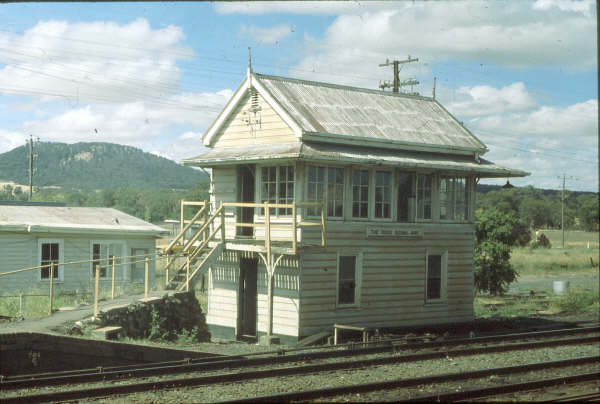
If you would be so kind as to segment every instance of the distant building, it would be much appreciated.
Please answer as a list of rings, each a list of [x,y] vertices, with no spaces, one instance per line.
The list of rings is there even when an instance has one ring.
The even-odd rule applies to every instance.
[[[112,282],[112,260],[116,259],[115,265],[123,262],[118,257],[146,254],[154,252],[156,239],[168,233],[167,230],[111,208],[50,206],[38,203],[8,204],[0,203],[0,273],[39,266],[43,268],[0,277],[0,295],[42,288],[46,288],[50,278],[50,268],[52,263],[56,264],[57,272],[53,274],[53,281],[57,292],[61,291],[89,290],[94,278],[96,267],[99,271],[101,282]],[[128,283],[144,282],[144,262],[115,267],[115,279],[120,285]],[[155,261],[149,261],[150,282],[154,283]],[[61,265],[70,262],[92,260],[99,260],[97,264],[89,262],[67,265]]]

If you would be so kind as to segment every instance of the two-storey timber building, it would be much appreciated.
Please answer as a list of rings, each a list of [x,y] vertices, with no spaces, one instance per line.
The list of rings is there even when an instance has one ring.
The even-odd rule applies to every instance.
[[[183,289],[205,272],[208,283],[208,324],[213,336],[224,338],[273,335],[288,343],[321,331],[332,330],[333,323],[375,328],[463,322],[473,320],[474,189],[479,178],[526,176],[526,172],[499,166],[480,157],[489,149],[433,98],[401,94],[257,74],[249,73],[204,136],[204,144],[211,151],[184,161],[185,165],[211,168],[211,199],[191,221],[181,221],[187,230],[198,222],[196,236],[174,240],[169,252],[176,251],[176,244],[190,255],[170,284]]]

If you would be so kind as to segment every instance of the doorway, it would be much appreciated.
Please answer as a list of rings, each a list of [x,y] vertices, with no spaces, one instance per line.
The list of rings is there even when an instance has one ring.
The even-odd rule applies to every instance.
[[[255,203],[255,165],[244,165],[237,167],[237,201],[244,203]],[[254,208],[250,207],[237,208],[236,217],[236,223],[246,223],[250,224],[254,223]],[[253,227],[245,226],[236,226],[236,236],[253,236]]]
[[[240,270],[238,294],[238,337],[243,338],[256,338],[257,308],[257,274],[258,260],[254,258],[240,258]]]

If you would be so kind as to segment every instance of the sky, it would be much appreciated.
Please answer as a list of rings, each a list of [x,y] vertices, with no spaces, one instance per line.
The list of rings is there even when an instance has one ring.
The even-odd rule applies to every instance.
[[[510,179],[513,185],[560,189],[564,175],[569,190],[598,192],[598,90],[596,2],[592,1],[416,1],[388,2],[345,1],[341,2],[85,3],[20,3],[0,4],[0,154],[25,144],[31,134],[35,139],[72,143],[97,141],[127,144],[177,161],[204,153],[201,137],[245,77],[250,46],[254,72],[375,89],[393,76],[392,67],[379,67],[388,60],[418,58],[418,62],[402,64],[400,79],[416,78],[420,83],[411,90],[430,97],[436,77],[436,99],[491,149],[483,157],[498,164],[531,172],[530,177]],[[507,179],[485,180],[480,183],[504,184]]]

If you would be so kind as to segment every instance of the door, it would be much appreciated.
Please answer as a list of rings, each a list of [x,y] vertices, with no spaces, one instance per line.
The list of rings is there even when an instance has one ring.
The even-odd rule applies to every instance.
[[[145,266],[144,257],[130,258],[134,262],[131,266],[132,275],[131,278],[133,282],[141,283],[145,283]],[[148,253],[148,249],[143,249],[133,248],[131,251],[131,255],[134,256],[146,254]]]
[[[238,312],[239,326],[238,337],[256,337],[257,309],[257,275],[258,259],[240,258],[239,296]]]
[[[255,165],[245,165],[237,167],[237,198],[238,202],[253,203],[255,202]],[[241,208],[237,208],[236,217],[236,223],[253,223],[254,219],[254,208],[250,207],[243,207]],[[253,227],[240,227],[236,227],[236,236],[253,236]]]

